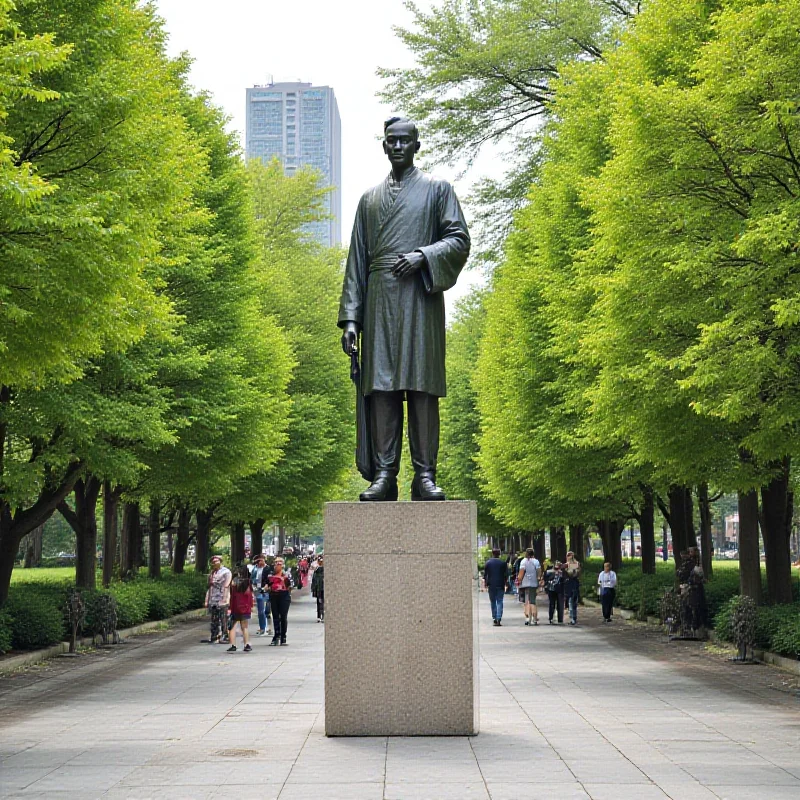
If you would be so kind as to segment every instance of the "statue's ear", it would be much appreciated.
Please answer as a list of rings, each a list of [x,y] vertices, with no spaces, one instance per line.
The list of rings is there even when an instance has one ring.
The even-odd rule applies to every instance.
[[[421,145],[421,143],[418,139],[415,144],[415,153],[418,153],[420,149]]]

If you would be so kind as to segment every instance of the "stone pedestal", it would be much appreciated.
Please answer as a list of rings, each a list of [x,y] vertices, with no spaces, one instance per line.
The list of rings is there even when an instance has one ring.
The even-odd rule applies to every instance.
[[[477,535],[477,514],[475,502],[440,502],[328,503],[325,508],[325,726],[327,736],[395,736],[472,735],[478,733]]]

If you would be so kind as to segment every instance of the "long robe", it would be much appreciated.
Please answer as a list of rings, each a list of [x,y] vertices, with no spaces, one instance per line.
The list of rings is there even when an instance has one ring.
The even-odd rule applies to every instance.
[[[470,237],[458,199],[449,183],[429,176],[416,169],[405,176],[398,191],[392,192],[391,176],[362,196],[356,215],[345,273],[339,313],[339,327],[349,321],[358,323],[362,330],[361,353],[361,390],[365,396],[377,391],[417,391],[439,396],[446,395],[445,360],[445,316],[443,292],[453,286],[466,262],[470,247]],[[419,272],[403,278],[397,278],[390,273],[399,256],[413,251],[423,252],[427,262]]]

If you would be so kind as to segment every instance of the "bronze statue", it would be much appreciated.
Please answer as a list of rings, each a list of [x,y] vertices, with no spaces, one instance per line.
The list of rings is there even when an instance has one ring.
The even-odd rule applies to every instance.
[[[469,255],[470,239],[463,213],[451,185],[426,175],[413,165],[420,145],[416,124],[405,118],[393,117],[384,124],[383,149],[391,164],[391,172],[383,182],[363,194],[357,210],[343,284],[338,323],[343,330],[342,348],[353,360],[353,375],[360,392],[357,461],[361,474],[372,483],[360,496],[361,501],[396,501],[403,421],[403,400],[407,402],[410,453],[415,472],[411,500],[445,500],[445,494],[435,483],[439,438],[439,397],[445,396],[445,316],[443,292],[454,285]]]

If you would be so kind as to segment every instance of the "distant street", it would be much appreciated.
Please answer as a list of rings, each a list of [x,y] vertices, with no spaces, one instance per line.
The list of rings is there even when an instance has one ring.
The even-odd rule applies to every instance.
[[[256,639],[253,653],[226,654],[223,647],[200,644],[206,626],[192,623],[172,632],[148,635],[111,653],[93,655],[0,679],[0,796],[7,798],[125,798],[130,800],[219,797],[225,791],[240,800],[326,800],[514,800],[537,797],[649,800],[668,797],[677,800],[779,800],[800,797],[800,704],[794,679],[768,667],[736,667],[693,643],[667,645],[659,635],[631,629],[620,620],[607,628],[599,624],[599,610],[584,610],[579,628],[548,626],[544,613],[539,627],[524,627],[519,606],[508,597],[503,628],[492,628],[486,596],[481,596],[481,734],[475,738],[326,739],[323,733],[323,626],[315,622],[313,599],[301,596],[291,607],[287,648],[269,648],[267,638]]]

